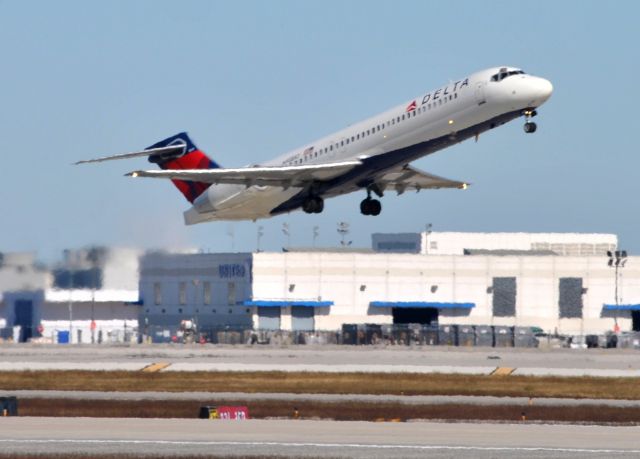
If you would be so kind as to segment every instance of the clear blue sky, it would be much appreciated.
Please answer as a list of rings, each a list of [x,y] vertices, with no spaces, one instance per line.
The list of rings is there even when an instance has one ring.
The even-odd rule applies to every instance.
[[[263,249],[279,250],[285,241],[281,228],[284,221],[290,225],[293,245],[311,245],[313,225],[320,226],[319,245],[337,245],[336,222],[350,222],[353,245],[368,246],[371,232],[419,231],[429,222],[438,231],[510,231],[609,232],[618,234],[623,247],[640,254],[640,218],[637,201],[640,158],[637,145],[640,61],[638,57],[640,2],[518,1],[321,1],[173,1],[45,2],[0,0],[1,100],[0,251],[35,250],[45,259],[55,257],[64,248],[96,244],[175,248],[195,247],[217,251],[231,249],[230,231],[235,234],[235,250],[255,250],[257,226],[264,226]],[[440,175],[473,183],[471,189],[385,195],[381,217],[360,216],[358,206],[364,192],[327,201],[323,215],[296,213],[254,223],[213,223],[185,227],[181,217],[188,204],[169,182],[125,178],[123,173],[149,165],[143,160],[71,167],[75,160],[136,150],[186,129],[200,147],[223,166],[241,166],[269,158],[477,70],[506,63],[552,80],[555,94],[540,111],[537,134],[524,135],[520,119],[481,137],[479,143],[468,142],[417,161],[416,166]]]

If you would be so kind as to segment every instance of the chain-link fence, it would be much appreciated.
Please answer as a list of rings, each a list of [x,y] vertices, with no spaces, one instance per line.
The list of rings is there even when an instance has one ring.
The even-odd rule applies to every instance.
[[[16,326],[10,327],[0,328],[0,343],[23,343],[27,342],[49,344],[53,343],[58,344],[113,344],[134,343],[138,342],[138,328],[134,326],[87,327],[51,328],[35,327]]]
[[[596,348],[615,348],[640,349],[640,332],[630,332],[584,335],[569,335],[547,334],[534,327],[519,327],[476,325],[373,324],[343,324],[339,331],[323,331],[257,330],[244,327],[219,327],[209,326],[186,328],[179,326],[164,326],[148,325],[141,328],[132,326],[84,328],[80,327],[45,329],[41,327],[12,327],[0,328],[0,343],[21,343],[25,342],[71,344],[149,344],[166,343],[183,344],[196,343],[205,344],[286,346],[291,345],[341,345],[364,346],[368,345],[391,346],[433,346],[529,348],[535,347]]]

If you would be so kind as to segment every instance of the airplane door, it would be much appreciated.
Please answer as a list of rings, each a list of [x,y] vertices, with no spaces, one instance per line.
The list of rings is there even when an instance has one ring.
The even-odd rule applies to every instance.
[[[478,105],[482,105],[482,104],[486,103],[485,90],[485,86],[484,82],[478,82],[476,86],[475,95]]]

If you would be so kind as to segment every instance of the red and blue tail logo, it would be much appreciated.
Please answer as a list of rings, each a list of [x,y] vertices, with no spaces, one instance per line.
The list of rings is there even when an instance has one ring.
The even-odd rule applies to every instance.
[[[173,136],[151,145],[147,149],[179,145],[183,145],[185,149],[181,153],[169,155],[153,155],[149,156],[149,161],[158,164],[161,169],[181,170],[188,169],[212,169],[221,168],[218,164],[209,158],[200,150],[195,145],[186,132],[182,132]],[[174,184],[191,203],[211,185],[207,183],[178,180],[171,180]]]

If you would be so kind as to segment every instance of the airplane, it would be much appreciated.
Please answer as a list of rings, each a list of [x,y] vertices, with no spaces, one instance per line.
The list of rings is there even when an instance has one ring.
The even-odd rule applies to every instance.
[[[407,190],[450,188],[467,188],[467,182],[447,179],[419,170],[409,164],[415,160],[471,138],[478,140],[480,134],[523,116],[525,133],[534,133],[538,127],[531,119],[552,94],[553,86],[547,79],[527,74],[516,67],[495,67],[471,74],[365,120],[288,152],[270,161],[240,168],[223,168],[200,150],[184,131],[154,144],[142,151],[80,161],[74,164],[90,163],[146,156],[149,162],[159,165],[160,170],[135,170],[126,176],[170,179],[192,205],[184,214],[185,224],[190,225],[210,221],[233,220],[257,220],[300,209],[309,214],[322,213],[325,199],[361,190],[367,193],[360,205],[362,215],[377,216],[381,211],[380,199],[388,189],[401,194]]]

